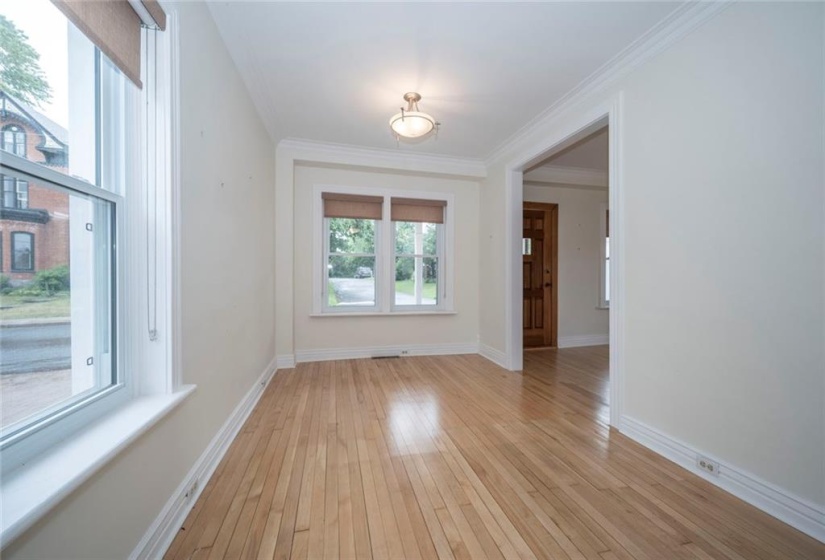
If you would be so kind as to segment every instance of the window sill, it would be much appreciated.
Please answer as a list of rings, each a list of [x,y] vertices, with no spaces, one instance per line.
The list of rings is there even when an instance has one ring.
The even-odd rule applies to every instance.
[[[126,447],[175,408],[194,392],[196,386],[188,385],[180,388],[176,393],[140,397],[102,419],[93,426],[77,434],[67,441],[32,460],[28,465],[3,477],[0,487],[2,494],[2,529],[0,533],[0,542],[6,545],[25,531]]]
[[[611,306],[607,305],[600,305],[595,308],[598,310],[609,310]]]
[[[426,311],[417,310],[413,311],[372,312],[349,312],[313,313],[308,316],[315,318],[346,317],[386,317],[409,316],[429,316],[452,315],[457,315],[456,311]]]

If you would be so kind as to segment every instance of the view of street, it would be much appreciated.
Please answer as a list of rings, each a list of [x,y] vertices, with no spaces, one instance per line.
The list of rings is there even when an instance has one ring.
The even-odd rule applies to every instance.
[[[330,278],[330,283],[337,299],[339,305],[373,305],[375,300],[375,282],[374,278]],[[395,305],[415,305],[415,295],[398,292],[395,293]],[[436,305],[436,300],[426,297],[422,299],[422,305]]]
[[[8,426],[72,396],[71,353],[71,326],[69,320],[48,318],[22,320],[0,321],[0,426]]]
[[[12,326],[3,325],[0,334],[0,374],[5,375],[9,374],[50,371],[70,368],[71,352],[71,334],[70,323],[68,321],[57,323],[44,323],[24,324]]]

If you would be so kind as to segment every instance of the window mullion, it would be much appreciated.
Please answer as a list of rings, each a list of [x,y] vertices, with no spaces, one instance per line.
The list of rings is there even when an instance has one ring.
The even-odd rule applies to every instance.
[[[391,205],[389,196],[385,196],[383,206],[383,217],[380,228],[381,234],[380,255],[376,256],[377,264],[376,269],[380,271],[376,276],[376,293],[380,294],[378,310],[383,313],[389,313],[394,305],[395,255],[395,236],[393,224],[391,217]]]
[[[437,242],[436,254],[437,262],[437,280],[441,297],[437,298],[437,307],[443,307],[447,296],[447,292],[445,268],[446,261],[445,254],[446,254],[445,229],[443,224],[438,226],[436,234]]]
[[[417,257],[413,259],[414,269],[414,274],[415,278],[414,285],[414,294],[416,305],[422,305],[423,283],[423,257]],[[414,249],[416,254],[423,254],[423,226],[421,222],[417,222],[415,225],[414,240]]]

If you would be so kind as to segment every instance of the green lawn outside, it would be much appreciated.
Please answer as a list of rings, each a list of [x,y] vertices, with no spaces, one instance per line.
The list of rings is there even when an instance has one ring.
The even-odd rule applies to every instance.
[[[400,280],[395,282],[395,292],[414,295],[414,281],[410,279],[408,280]],[[437,286],[436,283],[427,283],[425,282],[423,286],[422,295],[423,298],[436,299]]]
[[[328,284],[328,306],[332,307],[338,305],[338,300],[335,293],[331,280]]]
[[[42,296],[0,295],[0,321],[26,319],[67,317],[71,316],[70,298],[69,291],[50,296]]]

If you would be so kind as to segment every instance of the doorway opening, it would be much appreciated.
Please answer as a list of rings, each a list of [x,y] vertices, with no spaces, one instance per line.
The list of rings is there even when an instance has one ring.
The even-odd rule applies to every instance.
[[[619,427],[623,402],[622,334],[621,309],[623,304],[622,225],[620,172],[620,134],[621,96],[616,96],[580,113],[561,120],[543,140],[517,154],[505,168],[508,240],[505,247],[508,266],[505,270],[506,294],[505,318],[507,325],[506,358],[509,369],[522,371],[525,359],[532,360],[536,353],[552,353],[562,360],[566,354],[592,353],[600,371],[598,386],[594,390],[605,404],[605,418],[611,426]],[[535,280],[525,277],[525,211],[532,203],[556,204],[557,250],[551,257],[557,259],[557,270],[548,273],[555,296],[550,293],[550,310],[557,315],[554,349],[531,350],[530,335],[525,328],[532,318],[525,317],[529,301],[525,289],[537,289]]]
[[[523,306],[523,344],[525,369],[541,375],[545,372],[556,380],[575,387],[607,420],[609,396],[609,270],[608,193],[609,127],[605,126],[594,131],[572,137],[573,144],[552,151],[542,160],[523,172],[523,222],[522,258]],[[587,363],[587,369],[562,367],[566,362]]]

